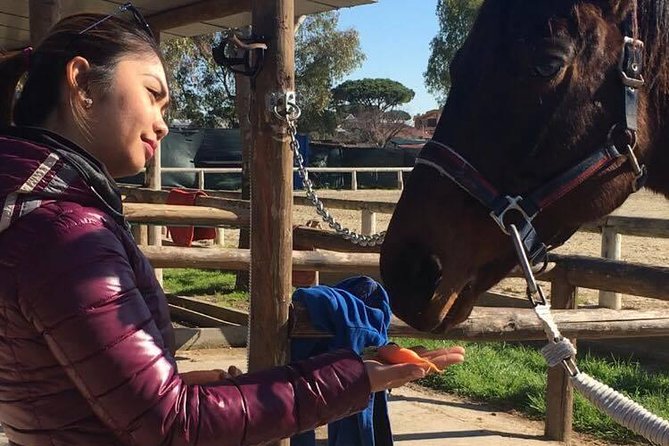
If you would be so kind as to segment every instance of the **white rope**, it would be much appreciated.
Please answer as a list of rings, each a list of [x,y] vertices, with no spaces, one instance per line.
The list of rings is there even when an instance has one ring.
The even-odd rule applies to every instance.
[[[576,349],[568,339],[563,338],[556,342],[551,342],[542,348],[541,351],[550,367],[553,367],[561,363],[566,358],[576,357],[575,356],[577,352]]]
[[[540,350],[551,368],[563,362],[574,386],[578,389],[580,393],[600,410],[608,415],[615,421],[652,442],[661,446],[669,446],[669,422],[653,414],[638,404],[606,385],[579,371],[572,360],[576,357],[576,349],[570,341],[562,336],[551,314],[549,304],[533,307],[550,342]],[[568,361],[572,364],[573,370],[569,369]]]
[[[543,326],[544,331],[550,341],[558,340],[562,338],[561,334],[553,318],[552,314],[550,310],[551,308],[550,304],[546,303],[547,304],[540,304],[535,306],[534,309],[535,312],[541,321]]]
[[[640,405],[606,385],[581,372],[571,377],[572,383],[583,395],[587,399],[599,409],[607,414],[618,423],[636,433],[641,435],[655,444],[662,446],[669,446],[669,422],[651,413]]]

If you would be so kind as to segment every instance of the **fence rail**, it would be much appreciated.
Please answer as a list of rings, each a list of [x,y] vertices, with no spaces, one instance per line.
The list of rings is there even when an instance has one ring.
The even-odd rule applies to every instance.
[[[311,173],[351,173],[351,190],[358,190],[357,173],[397,173],[397,188],[402,190],[404,186],[404,182],[403,173],[408,173],[412,171],[413,167],[307,167],[307,171]],[[198,189],[205,189],[205,176],[208,174],[242,174],[242,168],[214,168],[182,167],[161,167],[161,173],[195,173],[197,177]],[[292,170],[297,173],[297,167]]]
[[[626,338],[669,335],[669,317],[660,311],[619,311],[607,309],[576,309],[576,290],[578,286],[618,293],[626,293],[669,301],[669,268],[576,256],[551,255],[551,266],[537,279],[551,282],[551,298],[556,320],[564,334],[572,339]],[[476,307],[469,318],[450,332],[439,334],[419,332],[394,319],[390,331],[391,335],[398,336],[485,340],[511,340],[544,339],[543,330],[531,309]],[[236,249],[221,250],[143,246],[142,249],[155,267],[185,267],[233,270],[248,270],[251,251]],[[548,438],[568,442],[571,435],[573,390],[564,371],[558,366],[548,370],[545,431]],[[312,251],[293,251],[293,270],[307,271],[354,272],[358,274],[378,275],[379,265],[378,253],[363,253]],[[669,222],[665,220],[611,216],[587,226],[585,230],[593,231],[600,228],[618,233],[658,237],[669,237]],[[291,336],[326,336],[312,328],[300,308],[293,309]],[[231,203],[238,215],[249,207],[243,201],[226,198],[203,197],[212,208],[228,209]],[[340,200],[331,203],[331,207],[340,206],[347,208],[358,206],[371,215],[368,203]],[[307,229],[302,235],[303,240],[311,240],[315,243],[332,242],[330,234],[320,230],[316,241],[309,239],[315,234]],[[164,215],[161,224],[177,221],[184,223],[190,209],[182,209],[182,215]],[[156,191],[149,195],[152,200],[159,201],[166,199],[166,192]],[[391,203],[379,203],[378,209],[395,205]],[[192,308],[185,311],[200,313]],[[360,247],[350,247],[358,252]],[[208,318],[204,323],[212,323]]]

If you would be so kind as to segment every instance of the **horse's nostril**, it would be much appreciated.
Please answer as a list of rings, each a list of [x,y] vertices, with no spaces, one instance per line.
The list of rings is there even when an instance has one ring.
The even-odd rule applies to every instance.
[[[413,299],[419,299],[426,302],[431,299],[442,278],[442,273],[441,262],[437,256],[429,252],[424,248],[413,246],[403,251],[400,262],[405,264],[403,280],[398,277],[395,279],[403,282],[404,294],[411,295]]]

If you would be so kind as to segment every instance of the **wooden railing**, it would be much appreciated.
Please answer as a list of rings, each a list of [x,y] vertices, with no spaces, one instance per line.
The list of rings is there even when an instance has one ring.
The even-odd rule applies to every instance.
[[[669,301],[669,268],[622,262],[618,260],[572,256],[551,255],[551,265],[538,279],[551,283],[551,304],[555,311],[555,319],[563,334],[575,342],[577,338],[593,339],[659,336],[669,336],[669,315],[659,311],[617,311],[605,308],[589,309],[576,309],[576,293],[578,286],[613,293],[622,293]],[[482,340],[519,340],[544,339],[545,334],[532,310],[511,308],[475,308],[468,320],[446,333],[436,334],[419,332],[396,320],[391,324],[390,335],[424,338]],[[314,247],[356,251],[352,252],[312,251],[293,251],[293,270],[365,274],[379,277],[379,258],[375,248],[366,248],[364,252],[328,232],[305,228],[295,233],[301,244],[312,242]],[[210,207],[206,210],[180,209],[163,206],[144,206],[131,203],[125,211],[132,222],[166,224],[239,225],[247,221],[248,204],[240,200],[216,197],[200,197],[196,203]],[[250,259],[249,250],[231,249],[223,250],[144,246],[142,250],[156,268],[199,268],[233,270],[248,270]],[[546,432],[547,438],[569,442],[572,426],[572,386],[560,366],[548,370]],[[586,226],[583,230],[596,231],[602,228],[610,233],[669,238],[669,220],[611,216]],[[291,337],[328,336],[315,330],[300,308],[293,310]],[[330,208],[361,209],[370,212],[386,212],[394,203],[364,203],[348,200],[327,200]],[[129,191],[128,196],[136,200],[144,196],[154,203],[164,201],[168,192]]]
[[[358,190],[358,184],[357,173],[397,173],[397,189],[402,190],[404,186],[404,182],[403,173],[411,172],[414,169],[410,167],[354,167],[350,168],[344,167],[307,167],[308,172],[319,173],[351,173],[351,190]],[[201,168],[161,167],[161,173],[195,173],[197,177],[198,189],[205,189],[205,174],[241,174],[242,168]],[[293,169],[297,172],[297,167]]]
[[[551,267],[538,278],[551,283],[551,301],[556,321],[563,334],[575,342],[576,338],[591,339],[660,336],[669,336],[669,314],[661,311],[619,311],[608,309],[576,309],[576,289],[580,286],[665,300],[669,300],[669,268],[651,266],[576,256],[551,256]],[[441,339],[457,339],[499,341],[545,339],[545,332],[531,309],[505,308],[475,308],[470,317],[451,331],[439,334],[419,332],[394,319],[390,329],[390,336]],[[164,268],[199,268],[233,270],[247,270],[250,262],[250,251],[236,249],[216,250],[146,246],[141,248],[154,266]],[[547,438],[569,442],[572,426],[572,388],[562,368],[558,366],[548,370],[546,429]],[[293,251],[293,269],[301,271],[349,272],[359,274],[378,274],[378,253],[355,254],[320,251]],[[291,337],[312,337],[329,335],[314,329],[304,311],[298,307],[293,312]]]

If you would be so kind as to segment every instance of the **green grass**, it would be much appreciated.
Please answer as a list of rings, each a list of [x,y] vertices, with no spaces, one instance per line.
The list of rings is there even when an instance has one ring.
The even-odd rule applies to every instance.
[[[208,302],[223,306],[247,310],[248,308],[248,292],[234,290],[236,277],[235,274],[223,272],[216,270],[184,269],[164,269],[163,275],[164,279],[164,291],[182,296],[196,296]]]
[[[421,384],[436,390],[455,394],[494,405],[505,410],[514,409],[536,419],[542,419],[545,415],[546,366],[543,358],[536,348],[506,343],[485,343],[438,341],[431,341],[415,339],[395,339],[403,346],[418,345],[434,348],[458,344],[467,347],[466,363],[447,369],[442,375],[434,375],[423,380]],[[581,370],[621,392],[663,418],[669,419],[669,371],[667,367],[653,369],[633,361],[610,357],[602,357],[587,353],[578,357],[578,363]],[[589,433],[608,442],[620,444],[643,443],[641,439],[600,412],[579,394],[575,392],[574,407],[574,427],[577,431]]]
[[[454,394],[493,405],[502,410],[516,410],[532,418],[541,419],[545,416],[545,395],[547,367],[537,348],[517,344],[458,342],[467,348],[466,363],[447,369],[442,375],[433,375],[420,383],[435,390]],[[669,366],[652,368],[631,360],[609,357],[603,357],[586,353],[579,354],[578,362],[580,369],[633,399],[657,415],[669,420]],[[196,296],[204,300],[221,305],[248,310],[248,293],[234,290],[236,275],[213,270],[179,269],[164,269],[165,291],[185,296]],[[613,422],[610,418],[600,412],[576,392],[574,402],[574,427],[577,431],[589,433],[609,443],[625,444],[642,443],[641,439]],[[457,344],[449,341],[434,341],[415,339],[395,339],[400,345],[424,345],[430,349]]]

